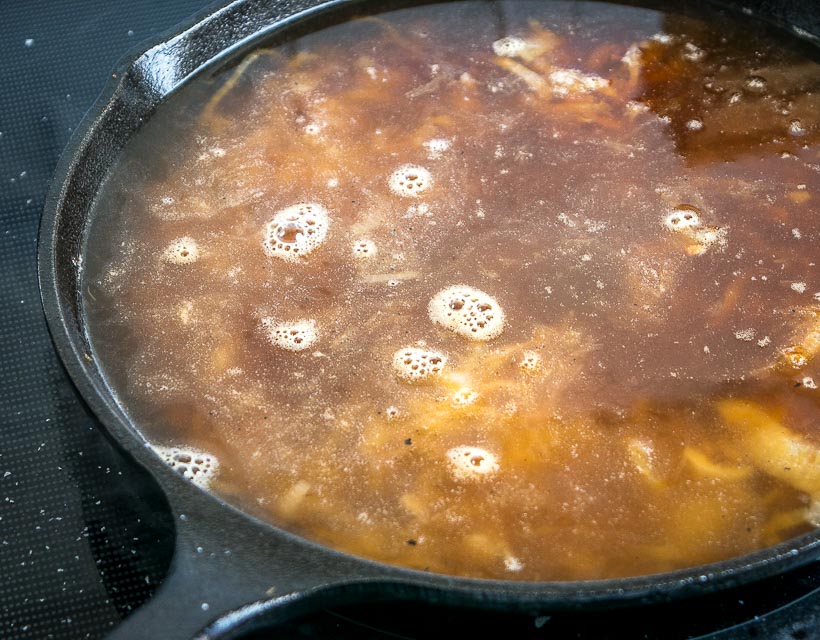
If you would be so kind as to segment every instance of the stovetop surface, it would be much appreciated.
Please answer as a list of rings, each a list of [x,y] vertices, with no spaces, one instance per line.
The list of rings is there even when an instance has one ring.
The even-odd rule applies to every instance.
[[[36,273],[36,238],[43,201],[60,154],[75,127],[102,88],[118,60],[145,40],[150,40],[208,4],[201,0],[51,0],[39,3],[3,3],[0,12],[0,352],[0,638],[99,638],[151,595],[162,580],[170,561],[173,536],[170,518],[153,484],[109,442],[73,389],[51,345],[40,302]],[[493,614],[415,604],[361,605],[317,612],[252,638],[429,638],[447,633],[485,637],[493,633],[526,638],[682,638],[708,636],[718,640],[737,640],[749,638],[820,639],[820,562],[788,574],[729,593],[681,603],[600,614],[532,615]]]

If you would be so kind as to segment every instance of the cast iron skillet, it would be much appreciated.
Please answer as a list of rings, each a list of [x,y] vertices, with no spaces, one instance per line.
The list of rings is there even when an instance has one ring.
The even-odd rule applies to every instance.
[[[601,581],[528,583],[465,579],[393,567],[344,554],[305,540],[250,517],[183,479],[151,451],[139,430],[117,402],[88,347],[80,289],[84,240],[93,198],[122,147],[164,99],[194,75],[250,48],[260,37],[309,28],[332,12],[366,12],[365,0],[237,0],[226,6],[203,12],[188,25],[122,65],[74,135],[60,161],[44,210],[39,241],[39,275],[44,308],[52,335],[67,370],[87,402],[114,440],[154,477],[166,494],[176,525],[176,550],[168,576],[154,597],[119,626],[110,637],[176,640],[230,638],[318,607],[365,601],[414,599],[432,603],[539,612],[645,604],[696,595],[742,584],[784,571],[820,557],[820,530],[743,557],[672,573]],[[820,38],[820,5],[793,0],[725,1],[720,4],[754,13],[818,43]]]

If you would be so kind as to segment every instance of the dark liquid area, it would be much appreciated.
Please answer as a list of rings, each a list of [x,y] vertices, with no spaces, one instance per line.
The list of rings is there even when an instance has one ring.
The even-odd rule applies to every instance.
[[[181,471],[247,511],[320,542],[373,559],[442,573],[522,580],[576,580],[660,572],[742,554],[808,531],[820,523],[820,286],[816,274],[820,172],[820,64],[751,20],[716,13],[704,19],[599,3],[465,2],[400,10],[334,26],[272,49],[260,49],[213,78],[196,81],[158,111],[129,147],[99,196],[84,265],[90,342],[120,398],[150,440]]]

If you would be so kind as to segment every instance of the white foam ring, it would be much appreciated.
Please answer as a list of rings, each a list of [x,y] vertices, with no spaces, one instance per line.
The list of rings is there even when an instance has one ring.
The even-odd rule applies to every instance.
[[[388,185],[395,194],[405,197],[411,197],[416,198],[429,189],[432,184],[432,176],[428,170],[418,165],[407,164],[401,166],[392,173],[388,180]]]
[[[704,225],[696,207],[688,204],[681,204],[670,211],[663,217],[663,224],[670,231],[684,235],[697,244],[691,255],[698,255],[703,253],[713,246],[717,246],[720,250],[724,249],[727,243],[728,228],[724,228]]]
[[[459,446],[451,449],[446,453],[450,464],[451,471],[458,480],[480,480],[496,473],[500,469],[496,455],[482,448],[471,446]]]
[[[297,261],[301,258],[306,256],[324,243],[329,225],[329,215],[327,209],[318,203],[304,202],[289,206],[277,212],[265,228],[263,247],[266,254],[272,257],[276,257],[289,261]]]
[[[187,236],[178,238],[171,242],[165,250],[163,254],[163,259],[174,264],[190,264],[196,261],[199,257],[199,249],[195,240],[190,237]]]
[[[267,331],[269,341],[275,346],[286,350],[295,352],[307,349],[314,345],[319,338],[315,320],[311,319],[306,319],[290,322],[278,322],[272,318],[264,318],[261,323]]]
[[[497,337],[503,330],[505,323],[505,314],[496,300],[488,294],[467,285],[455,285],[442,290],[433,297],[428,306],[428,316],[433,323],[438,324],[460,335],[474,340],[485,341]]]
[[[671,231],[685,231],[698,226],[702,223],[696,209],[688,205],[682,205],[670,211],[664,218],[664,226]]]
[[[439,352],[412,347],[408,347],[396,351],[393,357],[393,367],[398,377],[413,382],[417,382],[440,374],[447,362],[447,357]]]
[[[170,467],[195,484],[203,488],[207,488],[213,478],[217,473],[219,465],[217,458],[210,454],[197,449],[174,446],[167,447],[165,446],[151,445],[154,450]]]

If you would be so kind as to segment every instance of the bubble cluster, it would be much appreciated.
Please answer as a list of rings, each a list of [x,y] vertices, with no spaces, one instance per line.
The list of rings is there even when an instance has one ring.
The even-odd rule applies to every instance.
[[[809,362],[809,356],[799,345],[792,345],[783,349],[783,354],[786,361],[795,369],[801,369],[807,366]]]
[[[422,167],[415,165],[407,164],[400,167],[393,172],[389,178],[388,184],[391,190],[398,195],[405,197],[418,197],[432,185],[432,177],[429,171]]]
[[[756,334],[756,330],[753,328],[747,328],[745,329],[738,330],[734,333],[736,340],[747,341],[752,341]]]
[[[445,138],[436,138],[424,142],[423,145],[429,152],[428,158],[433,159],[438,159],[447,151],[451,148],[451,141]]]
[[[451,403],[453,407],[458,408],[469,406],[475,403],[479,396],[479,394],[471,389],[466,387],[460,389],[453,394]]]
[[[801,137],[806,135],[807,131],[800,121],[795,119],[790,122],[788,130],[790,135],[797,137]]]
[[[750,92],[757,93],[764,93],[767,89],[767,81],[763,77],[756,75],[751,75],[746,78],[745,82],[745,86]]]
[[[411,347],[397,350],[393,357],[393,368],[399,378],[414,382],[424,380],[430,377],[439,375],[447,362],[447,357],[440,352]]]
[[[682,54],[685,59],[694,62],[701,62],[706,56],[706,51],[691,42],[684,43],[684,53]]]
[[[499,468],[496,456],[487,450],[478,447],[468,446],[459,446],[451,449],[446,453],[453,475],[460,480],[476,480],[483,479],[497,472]]]
[[[163,259],[174,264],[189,264],[195,262],[199,257],[199,249],[195,240],[190,237],[186,236],[174,240],[168,246],[163,253]]]
[[[481,341],[489,340],[498,336],[503,330],[505,323],[505,315],[497,301],[489,295],[475,288],[464,285],[455,285],[442,290],[433,297],[428,306],[428,316],[433,323],[438,324],[464,337]]]
[[[290,261],[294,261],[311,253],[325,241],[329,224],[329,217],[328,212],[321,204],[306,202],[292,205],[283,209],[276,213],[270,222],[266,224],[263,246],[265,252],[268,256],[281,258]]]
[[[354,242],[352,250],[354,257],[360,259],[366,259],[374,257],[377,253],[377,248],[374,242],[368,239],[363,239]]]
[[[173,446],[169,447],[152,445],[154,450],[168,465],[194,484],[203,488],[207,487],[217,472],[219,466],[217,458],[210,454],[194,449]]]
[[[315,320],[305,319],[292,322],[277,322],[271,318],[264,318],[261,323],[267,331],[269,341],[275,346],[290,351],[301,351],[313,346],[318,339],[318,333]]]
[[[665,216],[664,223],[665,227],[672,231],[683,231],[698,227],[701,223],[699,212],[697,208],[691,205],[684,204],[676,207]]]
[[[512,572],[520,572],[523,568],[523,563],[517,557],[513,556],[507,556],[504,560],[505,570]]]
[[[527,48],[527,42],[520,38],[513,36],[507,36],[492,42],[492,48],[495,54],[495,55],[503,57],[516,57]]]
[[[519,363],[520,368],[527,373],[533,374],[540,370],[542,363],[540,355],[534,351],[528,350],[523,352],[522,357]]]
[[[684,204],[676,207],[665,215],[663,223],[667,229],[685,236],[691,242],[686,249],[686,254],[694,256],[703,254],[714,245],[723,250],[727,245],[728,229],[720,227],[703,225],[698,208],[688,204]]]
[[[805,282],[794,282],[790,284],[790,289],[796,292],[801,294],[805,292],[807,288]]]
[[[304,132],[308,135],[318,135],[327,125],[323,122],[311,122],[303,128]]]

